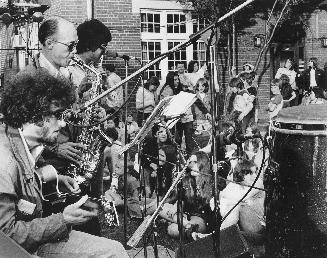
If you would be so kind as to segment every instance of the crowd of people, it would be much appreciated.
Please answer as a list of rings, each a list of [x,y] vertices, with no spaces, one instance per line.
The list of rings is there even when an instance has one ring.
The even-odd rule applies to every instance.
[[[0,106],[3,119],[0,134],[0,151],[2,159],[0,166],[0,229],[30,253],[43,257],[93,256],[98,257],[128,257],[126,251],[119,242],[102,237],[98,213],[99,205],[88,198],[105,198],[119,206],[124,206],[123,191],[127,187],[127,203],[129,216],[137,220],[155,211],[163,197],[170,191],[169,196],[158,215],[167,226],[168,235],[178,238],[182,229],[190,240],[215,231],[219,222],[214,210],[213,191],[214,175],[210,168],[211,144],[201,149],[194,139],[203,132],[211,132],[211,126],[219,126],[220,135],[211,135],[211,140],[215,137],[221,144],[219,156],[224,165],[219,168],[220,207],[222,218],[221,230],[237,223],[242,231],[259,234],[265,229],[263,173],[259,169],[263,164],[266,150],[260,139],[250,139],[243,142],[223,141],[224,137],[236,132],[252,135],[256,133],[256,115],[258,84],[258,77],[251,63],[244,64],[242,72],[230,79],[223,120],[211,125],[211,91],[209,87],[207,66],[195,60],[190,61],[186,70],[184,62],[177,63],[175,70],[168,73],[162,86],[158,77],[152,76],[136,92],[136,113],[130,112],[124,120],[120,109],[124,100],[122,87],[113,91],[92,108],[92,112],[82,115],[74,114],[72,120],[64,114],[66,109],[78,109],[95,95],[95,87],[101,91],[111,88],[121,81],[112,64],[101,67],[101,59],[111,40],[110,30],[100,21],[93,19],[81,23],[77,28],[67,20],[57,17],[50,17],[40,25],[38,36],[42,50],[33,58],[33,63],[7,82]],[[293,60],[288,59],[271,82],[272,98],[267,108],[270,119],[274,119],[281,109],[293,106],[325,103],[326,95],[323,80],[327,78],[326,72],[319,70],[316,57],[309,60],[309,68],[301,74],[295,72]],[[134,139],[161,99],[177,95],[182,92],[193,94],[196,100],[180,118],[173,128],[168,128],[164,120],[154,124],[152,130],[144,139],[138,151],[130,149],[123,155],[122,148]],[[91,182],[87,185],[80,185],[74,175],[68,173],[72,164],[79,166],[89,149],[78,140],[81,133],[85,128],[76,125],[77,121],[85,121],[85,117],[96,125],[90,133],[104,131],[106,140],[94,174],[84,176]],[[54,178],[65,191],[80,198],[59,209],[45,207],[42,186]],[[171,189],[177,173],[185,169],[181,189]],[[102,76],[99,82],[91,69],[97,69]],[[182,216],[183,225],[177,225]],[[103,181],[107,182],[108,188],[104,188]],[[123,180],[126,171],[128,181]],[[241,204],[233,208],[242,199]]]
[[[286,60],[284,66],[278,69],[274,79],[271,82],[271,87],[272,97],[267,110],[268,110],[270,119],[276,117],[279,111],[284,108],[300,105],[322,104],[326,103],[326,96],[327,75],[326,64],[324,70],[320,69],[318,65],[318,58],[313,57],[308,60],[308,68],[301,73],[297,72],[295,67],[294,60],[290,58]]]

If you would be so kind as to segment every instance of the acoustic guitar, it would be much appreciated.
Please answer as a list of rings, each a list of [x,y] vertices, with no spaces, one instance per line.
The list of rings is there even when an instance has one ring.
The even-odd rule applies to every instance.
[[[46,165],[35,170],[38,177],[41,183],[41,189],[43,197],[44,205],[44,216],[50,215],[53,213],[62,212],[65,207],[69,205],[78,201],[84,194],[82,193],[78,193],[68,192],[66,188],[61,186],[59,183],[59,177],[56,169],[51,165]],[[108,226],[111,227],[119,226],[119,221],[117,212],[114,201],[110,201],[102,195],[100,198],[92,197],[88,197],[88,201],[97,203],[103,210],[105,216],[105,220]]]

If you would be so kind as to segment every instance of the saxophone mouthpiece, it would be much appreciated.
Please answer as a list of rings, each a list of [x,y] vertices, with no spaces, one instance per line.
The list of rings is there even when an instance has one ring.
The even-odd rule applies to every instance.
[[[79,65],[83,66],[84,64],[84,62],[79,58],[75,55],[74,55],[71,59]]]

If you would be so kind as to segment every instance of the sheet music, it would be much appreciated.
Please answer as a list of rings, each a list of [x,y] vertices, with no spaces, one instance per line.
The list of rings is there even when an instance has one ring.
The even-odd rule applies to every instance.
[[[175,125],[180,118],[181,115],[187,112],[187,111],[196,100],[196,94],[185,92],[184,93],[183,91],[178,94],[174,96],[167,106],[165,108],[162,113],[163,116],[165,116],[169,119],[167,123],[166,126],[170,129]]]
[[[196,99],[196,94],[185,92],[180,92],[179,94],[175,95],[169,103],[165,108],[162,113],[162,115],[166,116],[167,118],[171,117],[175,117],[179,116],[187,111],[195,101]]]

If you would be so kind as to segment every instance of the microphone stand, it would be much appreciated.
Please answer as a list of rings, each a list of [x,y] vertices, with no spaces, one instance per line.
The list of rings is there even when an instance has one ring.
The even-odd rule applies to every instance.
[[[134,233],[133,235],[128,242],[128,246],[135,247],[138,243],[146,231],[153,222],[157,217],[158,216],[160,211],[168,198],[176,186],[183,177],[187,168],[188,164],[186,164],[183,169],[182,171],[178,172],[177,176],[169,189],[159,204],[157,208],[154,213],[150,216],[151,215],[148,215],[139,227]]]
[[[127,211],[128,213],[127,206],[127,174],[128,152],[125,152],[124,155],[124,243],[125,249],[127,246]],[[126,105],[125,108],[125,122],[124,126],[125,132],[124,131],[125,144],[126,144],[128,136],[127,127],[128,107],[128,105]],[[127,101],[128,95],[128,85],[127,80],[125,84],[125,89],[124,93],[125,97],[125,101]],[[125,63],[125,70],[126,78],[128,75],[128,60],[126,59],[124,59]]]

